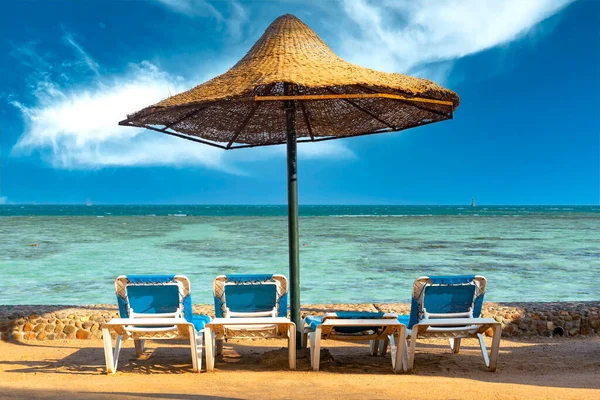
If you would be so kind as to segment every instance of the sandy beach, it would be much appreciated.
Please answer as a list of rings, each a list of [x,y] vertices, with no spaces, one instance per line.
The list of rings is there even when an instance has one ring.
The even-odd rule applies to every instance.
[[[131,342],[127,342],[121,354],[118,374],[106,375],[101,340],[60,340],[49,342],[0,342],[0,398],[62,398],[100,398],[257,399],[310,399],[326,397],[330,399],[499,399],[551,399],[600,399],[600,338],[596,336],[571,338],[545,338],[502,340],[498,371],[491,373],[484,368],[475,340],[464,340],[460,354],[454,355],[449,352],[446,342],[439,340],[424,341],[419,348],[413,373],[396,375],[391,372],[389,353],[385,358],[368,356],[367,345],[327,341],[322,355],[321,372],[312,372],[306,352],[298,354],[298,371],[287,371],[285,342],[281,340],[248,340],[225,343],[224,356],[217,358],[215,373],[192,373],[188,349],[182,345],[156,342],[148,344],[148,353],[137,360]]]

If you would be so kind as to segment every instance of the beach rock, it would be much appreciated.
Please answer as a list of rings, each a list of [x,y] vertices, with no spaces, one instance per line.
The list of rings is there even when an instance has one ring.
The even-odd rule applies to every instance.
[[[21,332],[12,332],[11,337],[12,340],[19,341],[23,340],[24,336],[25,335]]]
[[[579,329],[575,328],[573,328],[568,331],[569,336],[574,336],[578,334],[579,333]]]
[[[26,332],[32,331],[34,327],[31,323],[27,322],[27,324],[26,322],[23,328],[23,331]]]
[[[87,321],[82,324],[82,328],[86,329],[90,329],[94,324],[94,323],[90,321]]]
[[[583,335],[590,335],[592,333],[591,329],[587,327],[583,327],[582,329],[581,327],[580,333]]]
[[[55,340],[56,336],[56,334],[52,332],[50,333],[48,333],[47,340]]]
[[[90,332],[94,332],[98,330],[99,330],[100,325],[96,323],[94,324],[90,327]]]
[[[82,329],[78,329],[76,333],[76,338],[79,339],[87,339],[90,337],[91,333],[88,331]]]
[[[39,332],[36,337],[37,340],[45,340],[47,337],[47,332],[44,330],[43,330]]]
[[[25,333],[23,338],[26,340],[32,340],[36,339],[36,335],[37,336],[35,332],[30,332],[32,331]]]
[[[64,330],[63,328],[63,333],[67,335],[69,335],[74,334],[77,330],[77,328],[73,325],[65,325]]]
[[[43,330],[44,330],[45,326],[44,324],[37,324],[33,329],[34,332],[39,332]]]
[[[58,334],[59,333],[63,331],[65,325],[61,323],[57,323],[54,328],[54,332]]]

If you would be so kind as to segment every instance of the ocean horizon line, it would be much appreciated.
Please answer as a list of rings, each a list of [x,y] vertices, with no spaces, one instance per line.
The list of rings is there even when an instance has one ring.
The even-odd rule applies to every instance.
[[[7,206],[110,206],[208,206],[229,206],[252,207],[287,207],[288,203],[88,203],[84,202],[72,203],[52,203],[30,202],[28,203],[8,203],[0,204],[0,207]],[[472,207],[470,203],[452,204],[420,204],[372,203],[329,203],[318,204],[315,203],[311,204],[299,204],[300,207],[337,207],[341,206],[348,207],[448,207]],[[600,206],[600,204],[532,204],[489,204],[486,203],[473,206],[473,208],[492,207],[591,207]]]

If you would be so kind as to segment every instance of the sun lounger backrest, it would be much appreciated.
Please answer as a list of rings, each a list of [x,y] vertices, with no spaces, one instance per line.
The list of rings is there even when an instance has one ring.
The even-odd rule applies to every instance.
[[[192,303],[189,280],[185,276],[177,275],[130,275],[118,277],[115,282],[119,311],[121,318],[125,318],[130,317],[129,313],[129,309],[133,310],[136,314],[155,314],[181,312],[186,320],[192,323]]]
[[[474,276],[462,275],[460,276],[435,276],[418,278],[415,282],[413,289],[413,296],[411,306],[410,322],[408,328],[410,329],[422,318],[425,310],[434,319],[437,313],[442,317],[447,314],[469,313],[469,317],[480,317],[485,290],[486,281],[483,276]]]
[[[215,313],[216,317],[225,317],[228,310],[239,313],[265,312],[275,309],[276,316],[281,317],[287,317],[287,279],[282,275],[254,274],[234,274],[218,276],[213,283],[215,307]]]

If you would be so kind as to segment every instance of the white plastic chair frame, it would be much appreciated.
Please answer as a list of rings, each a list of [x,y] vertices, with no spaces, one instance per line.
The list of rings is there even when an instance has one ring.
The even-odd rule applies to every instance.
[[[318,325],[314,331],[305,322],[302,339],[302,347],[306,348],[307,342],[310,346],[310,358],[313,371],[319,371],[321,340],[356,341],[370,341],[370,354],[374,356],[379,355],[384,356],[387,352],[388,344],[390,347],[392,368],[395,373],[406,371],[407,356],[406,351],[406,326],[398,321],[398,314],[386,313],[379,319],[367,318],[338,318],[337,313],[327,313],[323,316],[322,323]],[[338,332],[335,328],[344,327],[379,327],[375,332],[371,330],[364,332],[350,333]]]
[[[408,350],[408,370],[413,370],[417,339],[423,338],[448,338],[451,351],[458,354],[462,338],[477,338],[485,365],[492,372],[496,371],[502,329],[500,323],[491,318],[474,318],[472,306],[467,312],[459,313],[429,313],[423,306],[424,287],[432,285],[429,277],[420,277],[415,281],[413,297],[416,294],[423,311],[423,318],[410,329],[407,329],[407,338],[410,338],[410,346]],[[485,290],[487,281],[485,277],[478,275],[474,279],[474,283],[477,287],[474,296]],[[492,345],[489,356],[486,346],[483,333],[490,328],[493,330]]]
[[[189,340],[191,351],[193,368],[193,372],[200,372],[202,365],[202,356],[204,336],[202,330],[197,332],[193,324],[183,318],[182,298],[190,294],[190,283],[188,277],[181,275],[175,275],[173,283],[165,283],[160,285],[178,285],[180,299],[178,309],[172,313],[136,313],[128,306],[128,318],[114,318],[102,326],[103,340],[107,373],[112,374],[116,373],[122,343],[130,338],[134,340],[136,356],[140,357],[144,352],[144,340]],[[119,276],[115,281],[116,292],[121,298],[126,298],[129,284],[126,276]],[[111,330],[117,334],[114,351],[112,347]]]
[[[214,355],[222,355],[224,340],[237,338],[281,338],[288,336],[288,325],[284,324],[259,324],[255,325],[241,324],[230,324],[219,327],[213,324],[212,331],[214,336],[215,348]],[[215,296],[221,298],[225,299],[223,311],[224,318],[230,319],[249,318],[259,318],[266,317],[277,318],[278,311],[278,303],[276,303],[272,310],[257,312],[238,312],[232,311],[227,307],[225,293],[225,287],[232,285],[252,285],[257,283],[250,281],[247,283],[239,283],[227,282],[227,275],[218,275],[213,282],[213,291]],[[278,274],[274,274],[271,278],[274,282],[265,282],[259,284],[266,285],[274,285],[280,297],[287,293],[288,284],[287,279],[284,275]]]

